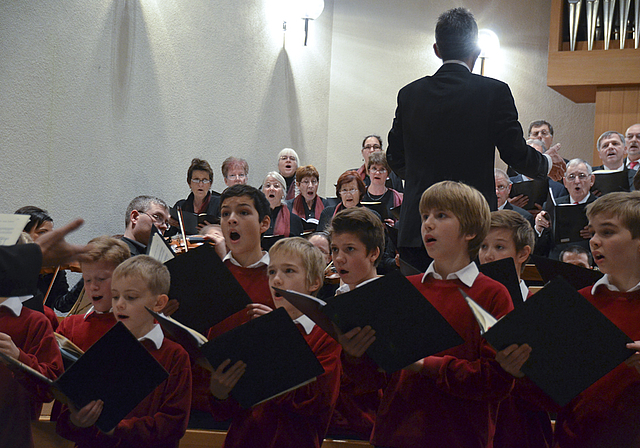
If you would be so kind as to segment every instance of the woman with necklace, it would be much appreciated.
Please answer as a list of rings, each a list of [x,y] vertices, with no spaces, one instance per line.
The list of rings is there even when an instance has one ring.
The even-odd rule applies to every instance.
[[[402,204],[403,194],[391,188],[388,188],[385,183],[390,169],[387,163],[385,153],[380,151],[369,155],[367,167],[368,175],[371,180],[366,192],[362,199],[363,202],[380,202],[388,211]],[[391,226],[395,224],[394,220],[390,218],[384,221]]]

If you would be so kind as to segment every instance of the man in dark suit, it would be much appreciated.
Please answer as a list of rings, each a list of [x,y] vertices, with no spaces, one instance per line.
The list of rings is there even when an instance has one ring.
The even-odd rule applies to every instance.
[[[579,233],[583,239],[582,241],[556,244],[552,226],[554,218],[554,207],[551,201],[547,201],[544,206],[544,211],[538,214],[535,219],[536,242],[534,252],[534,254],[551,258],[558,259],[561,252],[569,246],[577,244],[590,251],[589,242],[591,235],[586,227]],[[567,165],[567,170],[565,175],[564,182],[569,194],[556,199],[556,204],[560,205],[565,204],[589,204],[598,198],[589,192],[593,185],[595,178],[592,172],[591,166],[585,161],[581,159],[572,159]]]
[[[493,173],[495,146],[499,149],[501,158],[520,172],[534,178],[542,178],[549,174],[555,179],[561,179],[565,163],[554,150],[543,155],[526,145],[511,92],[506,83],[470,73],[480,53],[477,43],[478,34],[477,25],[471,13],[464,8],[456,8],[441,14],[436,27],[435,54],[445,62],[435,75],[425,77],[411,83],[400,90],[395,118],[388,139],[387,160],[392,169],[405,180],[405,195],[400,219],[399,250],[402,258],[422,270],[428,262],[421,240],[420,229],[421,223],[418,206],[421,195],[430,185],[446,179],[462,181],[476,188],[485,196],[492,210],[497,208]]]
[[[625,137],[617,131],[606,131],[598,138],[597,147],[600,158],[603,164],[599,166],[593,167],[593,171],[604,170],[621,171],[625,171],[627,174],[628,187],[632,187],[634,178],[636,171],[627,167],[626,160],[627,150]]]
[[[532,227],[535,225],[533,215],[521,207],[515,206],[508,201],[511,190],[512,183],[505,171],[496,168],[494,171],[495,185],[498,210],[502,210],[502,209],[515,211],[525,218],[530,223]]]

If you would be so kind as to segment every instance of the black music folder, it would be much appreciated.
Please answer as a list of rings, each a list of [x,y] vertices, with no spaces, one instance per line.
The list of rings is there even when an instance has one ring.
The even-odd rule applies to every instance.
[[[521,305],[524,301],[520,288],[520,284],[514,261],[511,257],[510,257],[492,262],[478,265],[478,268],[480,272],[504,285],[507,289],[511,297],[514,307]]]
[[[558,276],[560,276],[577,290],[592,285],[604,275],[601,271],[586,268],[536,255],[532,255],[531,258],[542,278],[545,284]]]
[[[592,185],[591,191],[599,191],[603,194],[607,194],[613,192],[624,191],[629,192],[629,184],[628,171],[626,170],[617,171],[605,170],[597,170],[593,172],[595,179],[593,187]]]
[[[171,273],[171,284],[168,298],[179,300],[179,309],[171,315],[177,321],[201,333],[206,333],[209,329],[229,316],[245,308],[251,301],[248,295],[216,253],[213,245],[206,243],[198,247],[176,257],[164,263]]]
[[[521,194],[528,197],[528,201],[524,208],[527,210],[538,210],[535,206],[536,203],[542,206],[547,199],[549,192],[548,178],[543,179],[535,179],[528,181],[513,183],[511,187],[510,197],[512,198]]]
[[[486,340],[498,351],[512,344],[529,344],[532,349],[530,356],[521,371],[559,405],[563,407],[579,394],[631,356],[635,351],[626,348],[625,344],[633,341],[563,279],[557,277],[519,307],[496,322],[490,315],[463,293],[477,318]]]
[[[582,204],[574,204],[554,205],[554,216],[552,225],[554,234],[555,243],[557,244],[586,241],[579,233],[584,227],[588,225],[588,220],[585,213],[586,203]]]
[[[273,245],[278,241],[286,237],[283,235],[263,235],[261,239],[261,246],[263,250],[268,252]]]
[[[104,402],[104,407],[95,425],[103,432],[109,432],[158,386],[169,377],[167,372],[120,321],[91,347],[66,371],[54,382],[36,371],[14,359],[0,353],[0,357],[10,362],[9,368],[27,376],[38,383],[49,387],[57,400],[67,403],[73,403],[76,408],[80,409],[92,401],[100,399]]]
[[[389,219],[389,211],[383,203],[379,201],[372,201],[368,202],[361,202],[360,204],[365,207],[377,213],[381,220]]]
[[[344,333],[356,327],[372,326],[376,333],[376,339],[366,353],[381,368],[389,373],[399,370],[419,360],[461,344],[465,342],[431,303],[398,271],[393,271],[387,274],[346,293],[335,296],[329,304],[315,298],[290,291],[278,290],[285,298],[333,337],[337,339],[337,331]]]
[[[177,321],[171,317],[156,312],[146,307],[147,310],[161,326],[164,332],[175,342],[181,345],[194,360],[204,357],[203,356],[200,350],[201,346],[208,342],[207,338],[195,330]]]
[[[243,324],[217,337],[201,347],[202,352],[211,365],[216,368],[227,359],[231,360],[230,366],[240,360],[247,365],[245,372],[230,393],[243,408],[247,409],[260,403],[313,381],[318,376],[324,373],[324,369],[285,309],[280,308]]]

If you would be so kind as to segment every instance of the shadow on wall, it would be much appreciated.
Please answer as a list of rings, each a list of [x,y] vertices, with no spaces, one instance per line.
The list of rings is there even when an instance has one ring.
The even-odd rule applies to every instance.
[[[254,139],[255,143],[269,141],[269,150],[275,150],[273,162],[276,163],[275,154],[285,147],[293,147],[299,155],[303,152],[304,142],[299,102],[296,90],[294,75],[286,49],[282,47],[274,65],[268,88],[263,101]]]
[[[133,52],[135,40],[136,6],[131,0],[118,0],[115,4],[114,26],[112,40],[112,72],[111,76],[113,108],[116,118],[122,118],[127,108],[129,97],[129,88],[131,80],[131,76],[133,59]]]

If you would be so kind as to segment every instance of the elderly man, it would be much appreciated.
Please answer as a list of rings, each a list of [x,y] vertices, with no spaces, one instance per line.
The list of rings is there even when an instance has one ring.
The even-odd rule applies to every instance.
[[[532,214],[520,207],[514,205],[508,201],[511,190],[512,183],[506,172],[500,169],[494,169],[494,174],[496,193],[498,204],[498,210],[512,210],[517,212],[530,222],[531,225],[534,226],[534,219]]]
[[[627,159],[626,163],[627,169],[633,170],[637,171],[640,166],[640,123],[631,126],[627,129],[625,137],[626,145]]]
[[[599,156],[603,164],[592,168],[595,171],[601,170],[624,171],[627,173],[627,178],[628,186],[632,188],[634,177],[637,171],[628,169],[625,163],[625,159],[627,152],[625,137],[617,131],[606,131],[598,138],[597,145]]]
[[[564,184],[569,194],[556,199],[556,204],[560,205],[565,204],[579,204],[590,203],[596,200],[596,196],[589,192],[595,180],[591,166],[585,161],[581,159],[572,159],[567,165],[567,169],[564,178]],[[534,228],[537,236],[536,240],[535,254],[557,259],[561,251],[570,245],[577,244],[589,250],[589,240],[591,235],[586,226],[579,234],[585,239],[577,243],[573,243],[555,244],[552,228],[552,224],[554,217],[554,207],[552,201],[547,201],[544,206],[544,211],[540,213],[536,216]]]
[[[129,247],[132,256],[145,254],[153,224],[163,235],[169,226],[169,208],[165,202],[157,197],[147,196],[138,196],[131,201],[128,206],[126,211],[125,220],[126,229],[122,239]]]
[[[529,123],[528,134],[528,139],[534,139],[541,140],[544,144],[547,149],[552,147],[553,141],[553,137],[554,133],[552,125],[548,121],[542,120],[537,120]]]
[[[421,221],[418,206],[422,193],[430,186],[445,179],[462,181],[478,189],[485,197],[493,211],[497,208],[494,179],[491,175],[494,167],[494,155],[496,146],[503,161],[529,177],[542,178],[551,173],[552,177],[560,179],[565,169],[565,163],[555,150],[549,150],[545,156],[525,144],[513,97],[508,86],[500,81],[470,73],[479,55],[477,24],[472,14],[464,8],[454,8],[442,14],[436,23],[434,52],[444,63],[434,75],[421,78],[402,88],[398,94],[396,114],[388,138],[387,160],[391,168],[406,181],[398,243],[401,257],[419,269],[427,269],[429,260],[423,247],[420,233]],[[459,132],[462,124],[466,132]]]

